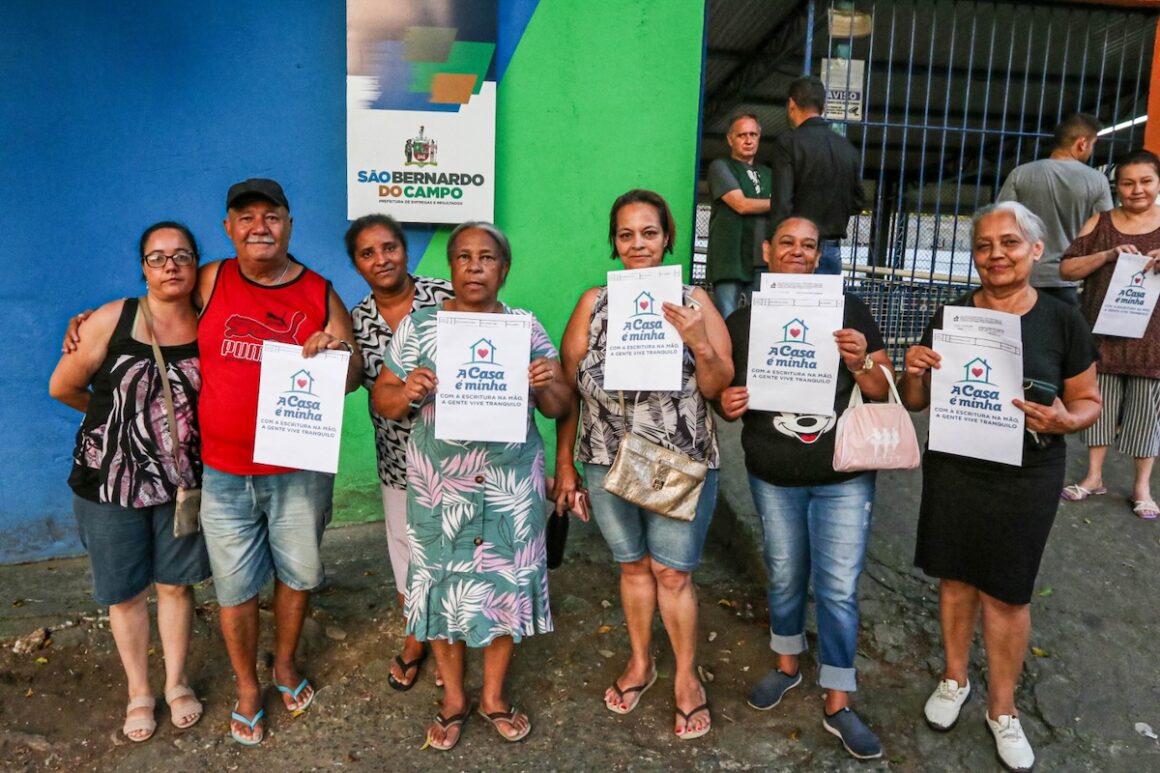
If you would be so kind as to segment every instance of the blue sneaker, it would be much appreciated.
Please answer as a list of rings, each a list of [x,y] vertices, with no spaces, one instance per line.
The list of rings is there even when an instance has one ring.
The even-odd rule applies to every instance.
[[[823,726],[826,730],[840,739],[846,751],[852,756],[860,760],[876,759],[882,757],[883,753],[881,745],[877,737],[851,709],[847,707],[842,709],[833,715],[824,715]]]
[[[748,706],[758,710],[765,711],[772,709],[778,705],[789,690],[799,685],[802,680],[801,672],[791,676],[775,668],[763,677],[750,691],[747,697]]]

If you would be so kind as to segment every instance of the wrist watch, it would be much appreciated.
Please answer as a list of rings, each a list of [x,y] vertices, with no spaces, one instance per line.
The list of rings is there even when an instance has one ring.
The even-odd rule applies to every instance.
[[[875,364],[871,356],[867,353],[859,368],[847,368],[854,376],[866,374],[874,370]]]

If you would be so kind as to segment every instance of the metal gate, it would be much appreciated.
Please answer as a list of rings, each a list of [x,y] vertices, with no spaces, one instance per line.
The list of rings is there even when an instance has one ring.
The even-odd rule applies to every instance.
[[[1108,128],[1097,144],[1092,163],[1104,169],[1119,155],[1142,144],[1148,84],[1157,17],[1155,13],[1048,3],[896,0],[889,2],[808,2],[805,71],[819,74],[828,59],[831,72],[846,73],[846,83],[827,83],[831,96],[828,115],[859,150],[871,209],[852,219],[844,256],[852,287],[869,302],[895,354],[918,337],[936,306],[957,296],[975,282],[969,233],[971,212],[994,199],[1004,178],[1015,165],[1046,156],[1051,151],[1053,126],[1076,111],[1095,114]],[[862,61],[862,84],[853,82]],[[860,85],[862,105],[855,103]]]

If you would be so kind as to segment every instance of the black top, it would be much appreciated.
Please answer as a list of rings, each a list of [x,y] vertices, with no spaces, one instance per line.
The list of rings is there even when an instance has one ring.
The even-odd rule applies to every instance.
[[[742,415],[742,439],[747,471],[761,480],[779,486],[825,485],[845,481],[863,474],[836,472],[833,468],[834,440],[837,418],[846,410],[854,385],[854,378],[843,364],[839,366],[834,405],[835,415],[827,416],[749,410]],[[743,386],[747,384],[751,307],[746,306],[733,313],[726,322],[733,346],[734,378],[732,386]],[[843,327],[856,329],[866,337],[868,354],[885,348],[880,332],[865,302],[846,291],[843,315]]]
[[[772,170],[771,223],[775,225],[792,214],[807,217],[817,223],[823,240],[846,238],[849,219],[865,206],[859,170],[860,160],[858,152],[847,139],[833,132],[828,122],[819,117],[811,117],[793,130],[779,135],[773,143]]]
[[[1020,317],[1023,346],[1024,400],[1050,405],[1055,398],[1041,384],[1050,384],[1055,395],[1062,396],[1064,380],[1082,374],[1099,356],[1094,340],[1078,308],[1046,293],[1039,292],[1035,305]],[[1033,462],[1028,456],[1050,450],[1061,451],[1064,445],[1063,436],[1041,434],[1038,444],[1027,431],[1024,448],[1024,467]],[[930,348],[934,329],[943,329],[944,306],[939,308],[923,333],[921,344]],[[948,305],[974,307],[975,290]]]

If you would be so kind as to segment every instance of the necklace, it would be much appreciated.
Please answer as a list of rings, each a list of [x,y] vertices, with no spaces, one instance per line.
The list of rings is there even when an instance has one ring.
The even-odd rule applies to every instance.
[[[293,261],[291,261],[288,256],[285,266],[282,271],[279,275],[271,284],[279,284],[288,271]]]

